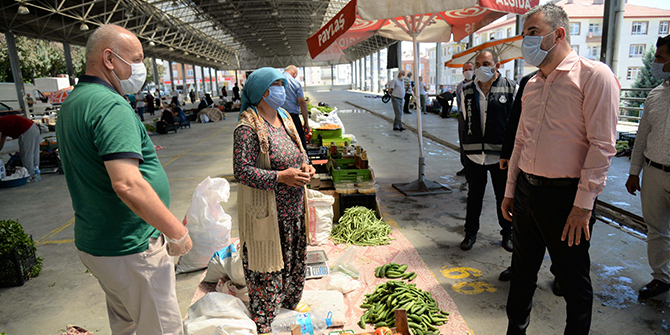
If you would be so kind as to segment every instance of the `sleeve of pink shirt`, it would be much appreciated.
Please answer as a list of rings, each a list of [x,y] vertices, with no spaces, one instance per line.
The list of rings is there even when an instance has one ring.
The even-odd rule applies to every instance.
[[[589,147],[580,175],[580,179],[574,205],[586,209],[592,209],[596,196],[600,194],[605,187],[606,179],[612,158],[616,153],[615,145],[616,141],[616,126],[618,117],[620,84],[609,68],[602,63],[594,67],[592,76],[584,83],[583,90],[584,96],[583,113],[586,130],[586,136],[589,143]]]
[[[515,187],[518,175],[520,173],[519,164],[519,160],[523,145],[523,140],[524,122],[523,117],[521,117],[517,128],[517,132],[515,137],[514,148],[512,154],[508,163],[508,168],[507,183],[504,196],[510,198],[514,198]],[[520,99],[523,97],[516,97]]]

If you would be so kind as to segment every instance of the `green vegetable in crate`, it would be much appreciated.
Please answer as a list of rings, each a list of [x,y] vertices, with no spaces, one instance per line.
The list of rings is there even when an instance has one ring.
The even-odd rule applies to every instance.
[[[387,245],[393,240],[390,236],[391,230],[390,226],[382,220],[378,219],[374,211],[361,206],[355,206],[345,210],[345,212],[339,220],[339,224],[334,227],[331,233],[331,239],[337,243],[343,243],[361,246],[366,246]]]
[[[619,152],[621,151],[630,149],[629,142],[626,140],[617,140],[615,147],[616,151]]]
[[[29,235],[25,233],[22,226],[17,221],[11,220],[2,220],[0,223],[0,256],[4,256],[9,255],[16,249],[21,258],[21,253],[26,251],[34,253],[36,249],[35,242],[31,239]],[[37,277],[40,273],[42,269],[42,263],[43,259],[40,257],[36,257],[36,263],[29,269],[24,269],[22,270],[29,271],[29,277]],[[2,271],[9,269],[0,269]]]
[[[406,309],[408,318],[408,325],[414,334],[424,334],[439,333],[437,328],[447,322],[449,313],[440,310],[437,303],[430,293],[417,288],[415,284],[392,280],[380,285],[370,294],[366,294],[363,303],[359,306],[368,310],[360,317],[359,326],[364,329],[366,323],[374,324],[378,325],[383,324],[390,327],[396,326],[395,315],[395,309]]]

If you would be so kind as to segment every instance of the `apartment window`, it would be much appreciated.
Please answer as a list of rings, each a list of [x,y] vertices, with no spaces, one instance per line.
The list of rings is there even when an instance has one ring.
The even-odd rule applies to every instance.
[[[575,23],[570,23],[570,35],[577,36],[575,35],[580,35],[581,23],[577,22]]]
[[[636,80],[640,72],[641,68],[639,67],[629,67],[628,66],[626,79],[629,80]]]
[[[447,48],[443,48],[442,50],[443,52],[443,56],[447,56]]]
[[[647,30],[648,22],[633,22],[632,29],[632,35],[647,35]]]
[[[506,70],[506,78],[512,79],[511,74],[511,70]]]
[[[480,44],[480,38],[481,37],[477,36],[475,38],[475,43],[473,44],[478,45]]]
[[[589,26],[589,34],[593,36],[600,36],[602,35],[601,24],[599,23],[590,23]]]
[[[667,35],[669,32],[670,21],[661,21],[659,25],[659,35]]]
[[[174,78],[178,78],[179,75],[177,70],[173,70],[173,76]]]
[[[410,71],[411,69],[411,65],[410,64],[406,64],[406,71]]]
[[[571,48],[575,51],[578,56],[579,54],[579,45],[572,45]]]
[[[507,35],[506,37],[508,38],[513,36],[512,32],[512,28],[507,28]]]
[[[193,70],[187,70],[187,76],[193,76]]]
[[[501,39],[504,37],[502,36],[503,32],[501,28],[500,30],[497,30],[496,33],[496,39]]]
[[[645,51],[646,45],[644,44],[638,44],[636,45],[632,45],[630,46],[630,50],[629,57],[634,58],[644,57],[643,56]]]
[[[587,58],[594,59],[599,59],[600,57],[600,46],[591,46],[589,47],[589,51],[587,57]]]
[[[461,46],[459,46],[461,45],[457,46],[457,51],[455,52],[460,53],[461,51]]]
[[[489,40],[494,40],[495,38],[495,33],[493,32],[489,34]]]

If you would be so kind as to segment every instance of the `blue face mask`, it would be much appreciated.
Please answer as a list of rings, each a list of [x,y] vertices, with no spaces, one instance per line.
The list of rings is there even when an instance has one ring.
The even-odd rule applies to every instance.
[[[663,71],[663,67],[670,62],[663,63],[659,63],[653,62],[651,66],[651,72],[654,77],[659,80],[667,80],[670,76],[670,72],[667,72]]]
[[[556,44],[553,45],[550,49],[545,51],[540,48],[542,42],[545,37],[552,34],[557,30],[555,30],[550,33],[543,36],[524,36],[522,42],[521,51],[525,62],[533,66],[539,66],[544,60],[549,52],[554,48]]]
[[[270,86],[268,90],[269,90],[269,95],[263,98],[268,105],[273,109],[277,109],[283,105],[286,99],[285,88],[282,86]]]

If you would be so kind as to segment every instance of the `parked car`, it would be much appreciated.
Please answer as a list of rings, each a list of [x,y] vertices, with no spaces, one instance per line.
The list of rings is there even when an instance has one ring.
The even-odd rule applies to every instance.
[[[7,105],[7,104],[0,102],[0,116],[10,115],[17,114],[23,114],[23,111],[20,109],[14,109]]]

